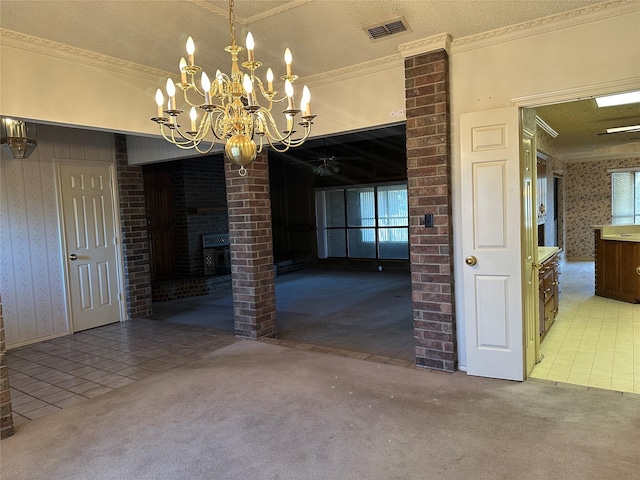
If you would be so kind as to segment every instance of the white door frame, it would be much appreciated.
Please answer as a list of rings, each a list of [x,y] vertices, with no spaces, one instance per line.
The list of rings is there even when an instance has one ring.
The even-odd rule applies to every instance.
[[[116,271],[119,305],[119,322],[126,320],[126,296],[124,278],[124,262],[122,250],[122,238],[121,223],[119,217],[120,210],[116,166],[115,161],[105,162],[90,160],[76,160],[60,158],[53,158],[56,174],[56,194],[59,232],[61,243],[61,263],[63,272],[63,293],[65,301],[65,311],[67,319],[67,324],[69,333],[75,332],[71,316],[71,298],[68,262],[67,240],[64,225],[61,179],[60,167],[64,165],[73,166],[101,166],[109,168],[110,175],[112,198],[111,198],[115,236],[116,236],[115,248],[116,258]]]
[[[520,158],[522,210],[521,238],[522,248],[522,288],[524,353],[525,357],[524,379],[526,380],[539,358],[540,341],[539,330],[539,314],[538,249],[537,225],[535,225],[537,197],[536,143],[535,120],[530,112],[519,107],[520,116],[522,120],[520,136],[521,144]]]

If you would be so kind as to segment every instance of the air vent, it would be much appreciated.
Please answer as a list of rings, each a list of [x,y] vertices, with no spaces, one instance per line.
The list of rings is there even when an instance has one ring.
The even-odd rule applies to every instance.
[[[365,28],[368,36],[371,40],[375,40],[404,32],[411,31],[405,19],[401,17],[383,23],[370,26]]]

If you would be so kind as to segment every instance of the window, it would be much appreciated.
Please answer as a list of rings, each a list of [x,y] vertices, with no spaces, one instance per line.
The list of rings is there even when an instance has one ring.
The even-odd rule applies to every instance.
[[[640,223],[640,170],[628,170],[624,171],[611,171],[612,193],[612,224],[623,224]]]
[[[388,184],[384,185],[327,189],[316,191],[316,205],[318,225],[318,250],[320,258],[334,257],[347,258],[408,259],[408,204],[406,184]]]

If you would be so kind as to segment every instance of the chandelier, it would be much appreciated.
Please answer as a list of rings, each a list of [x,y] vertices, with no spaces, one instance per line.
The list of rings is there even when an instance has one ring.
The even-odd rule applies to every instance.
[[[246,38],[246,60],[241,65],[246,71],[241,70],[238,64],[238,55],[245,49],[236,44],[235,29],[234,0],[229,0],[229,20],[231,44],[224,49],[231,55],[231,71],[229,75],[217,70],[213,81],[194,61],[195,46],[192,37],[188,38],[186,45],[187,57],[180,60],[179,67],[181,81],[175,84],[171,78],[166,81],[167,105],[160,89],[156,91],[157,116],[150,119],[159,125],[162,136],[171,143],[182,149],[193,149],[202,154],[210,153],[216,143],[225,142],[225,152],[229,160],[240,167],[239,174],[245,176],[246,168],[267,143],[276,151],[281,152],[300,145],[308,138],[315,115],[311,115],[310,92],[306,85],[303,89],[299,109],[295,109],[293,84],[299,77],[292,73],[292,56],[289,49],[285,49],[286,74],[279,78],[284,81],[285,94],[280,96],[273,88],[274,75],[270,67],[266,73],[266,85],[255,73],[262,63],[254,59],[254,41],[250,31]],[[178,90],[182,90],[185,103],[190,107],[187,130],[180,124],[184,110],[177,109],[176,96]],[[277,103],[287,107],[282,111],[285,128],[279,129],[271,110]],[[296,122],[302,129],[301,135],[294,138]],[[199,87],[195,82],[198,75],[200,79]]]

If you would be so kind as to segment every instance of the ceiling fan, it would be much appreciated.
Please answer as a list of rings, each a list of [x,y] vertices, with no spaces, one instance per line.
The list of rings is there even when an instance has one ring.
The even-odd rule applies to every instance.
[[[337,174],[341,168],[339,160],[341,161],[348,160],[358,160],[362,157],[351,157],[341,156],[337,157],[336,155],[327,153],[326,145],[326,141],[323,141],[322,154],[312,159],[295,162],[295,164],[304,164],[310,167],[314,174],[320,176],[328,176]]]
[[[335,156],[331,156],[327,157],[326,156],[318,158],[319,162],[318,164],[312,166],[312,170],[315,175],[322,176],[327,176],[336,174],[340,171],[340,166]]]

